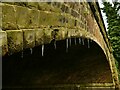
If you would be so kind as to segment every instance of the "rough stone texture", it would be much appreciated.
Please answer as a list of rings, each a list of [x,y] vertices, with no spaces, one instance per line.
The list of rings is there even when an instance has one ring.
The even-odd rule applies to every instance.
[[[45,27],[50,26],[56,26],[57,27],[58,26],[71,27],[75,26],[75,18],[74,18],[71,16],[67,14],[60,14],[52,12],[42,11],[40,11],[39,21],[39,25],[42,26],[47,26]]]
[[[38,46],[44,43],[44,38],[43,40],[44,36],[44,32],[42,28],[40,29],[36,29],[35,32],[35,45]]]
[[[107,58],[110,63],[111,72],[112,71],[114,71],[114,73],[112,72],[114,84],[117,86],[118,80],[116,80],[117,78],[117,74],[115,66],[114,57],[111,58],[111,54],[108,52],[111,52],[109,47],[111,47],[109,44],[108,40],[101,17],[99,13],[100,13],[98,9],[99,6],[95,3],[85,3],[83,2],[79,3],[67,2],[61,3],[53,2],[41,3],[33,2],[35,3],[27,2],[16,2],[14,3],[9,3],[5,4],[5,3],[2,4],[3,10],[2,9],[3,15],[2,14],[3,19],[2,21],[3,27],[2,25],[2,30],[7,30],[8,46],[9,53],[12,54],[19,51],[23,49],[23,37],[24,39],[24,48],[31,48],[35,46],[35,42],[37,45],[50,43],[53,39],[59,40],[74,37],[90,38],[98,44],[104,52],[105,54],[108,58]],[[93,5],[93,7],[96,11],[96,13],[93,11],[89,4]],[[23,32],[19,29],[24,29]],[[42,28],[42,30],[40,29],[35,29],[38,28]],[[23,34],[24,31],[24,36]]]
[[[30,10],[28,8],[19,6],[15,6],[16,14],[16,20],[18,27],[19,28],[23,29],[24,28],[29,28],[29,24],[31,24],[30,18],[29,15]]]
[[[37,28],[39,25],[39,12],[40,14],[39,10],[33,10],[31,9],[29,14],[30,18],[29,24],[29,28]]]
[[[52,32],[53,30],[49,28],[45,28],[44,31],[44,44],[50,43],[53,38],[52,37]]]
[[[44,11],[40,11],[39,24],[41,26],[47,26],[45,27],[50,26],[54,26],[52,25],[57,26],[61,26],[61,23],[59,19],[62,17],[60,16],[62,15],[51,12]]]
[[[68,37],[67,36],[66,33],[67,35],[67,27],[66,29],[61,27],[62,28],[53,28],[52,34],[52,38],[53,38],[57,40],[62,40]]]
[[[0,3],[0,30],[2,30],[2,3]]]
[[[18,52],[22,50],[23,50],[23,34],[22,30],[8,30],[6,31],[7,33],[8,47],[9,53],[10,55],[16,52]]]
[[[48,11],[61,13],[62,12],[60,8],[56,8],[59,7],[60,7],[60,2],[59,5],[55,5],[49,2],[47,3],[41,2],[43,3],[39,2],[38,3],[38,9],[44,11]]]
[[[74,19],[71,15],[71,17],[68,17],[68,21],[69,25],[68,27],[74,27],[75,25],[75,17]]]
[[[0,56],[4,56],[8,51],[7,40],[7,33],[4,31],[0,31],[0,49],[3,49],[1,50],[0,51]]]
[[[27,6],[32,9],[38,9],[38,2],[27,2]]]
[[[13,5],[5,4],[2,3],[2,29],[4,30],[9,29],[14,30],[12,29],[17,29],[16,21],[15,10]]]
[[[67,38],[65,37],[68,36],[68,30],[67,32],[68,28],[67,30],[63,28],[62,27],[60,33],[61,31],[61,38],[63,39]]]
[[[33,48],[35,45],[35,30],[33,29],[25,29],[21,30],[23,31],[23,40],[24,44],[23,42],[23,47],[24,49],[29,48]]]

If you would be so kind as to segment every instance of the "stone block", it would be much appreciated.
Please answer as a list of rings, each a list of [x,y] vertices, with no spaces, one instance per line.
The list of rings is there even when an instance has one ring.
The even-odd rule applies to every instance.
[[[16,18],[17,24],[20,29],[27,28],[29,28],[29,24],[31,23],[29,13],[30,11],[31,10],[25,7],[19,6],[15,6],[16,14]]]
[[[7,54],[8,50],[7,39],[7,33],[4,31],[0,31],[0,50],[1,48],[0,52],[0,56],[5,56],[3,55]]]
[[[12,5],[2,3],[1,6],[2,4],[2,30],[5,30],[12,29],[10,30],[17,29],[16,19],[14,6]]]
[[[60,26],[69,27],[73,27],[75,24],[75,18],[67,14],[62,14],[51,12],[44,11],[40,11],[39,22],[39,24],[40,28],[42,26],[47,26],[45,27],[50,26]]]
[[[71,9],[71,15],[74,17],[79,17],[79,13],[73,9]]]
[[[45,27],[50,26],[61,26],[62,22],[61,24],[60,20],[62,17],[62,15],[52,12],[42,11],[40,11],[39,24],[41,26],[47,26]]]
[[[75,18],[71,17],[68,17],[68,27],[69,27],[73,28],[75,25]]]
[[[73,37],[75,37],[76,36],[75,29],[69,29],[68,32],[68,38]]]
[[[72,29],[68,29],[68,38],[71,38],[72,34]]]
[[[80,29],[76,28],[72,29],[69,29],[68,32],[68,38],[72,37],[76,37],[76,38],[81,36],[81,34],[82,34]]]
[[[33,29],[24,29],[22,30],[23,32],[23,47],[24,49],[29,48],[33,48],[35,45],[35,30]]]
[[[60,33],[61,31],[61,39],[63,39],[67,38],[66,35],[67,37],[67,33],[68,31],[64,29],[61,29]]]
[[[10,55],[16,52],[18,52],[22,50],[23,50],[23,34],[22,30],[6,30],[7,34],[8,46],[8,48],[9,52],[8,52]]]
[[[52,31],[54,31],[50,28],[45,28],[44,31],[44,44],[46,44],[50,43],[53,38],[52,35]]]
[[[43,44],[44,42],[44,33],[43,29],[36,29],[35,32],[35,45],[38,46]]]
[[[30,16],[29,28],[37,28],[39,25],[39,14],[40,14],[39,10],[36,10],[30,9],[29,17]]]

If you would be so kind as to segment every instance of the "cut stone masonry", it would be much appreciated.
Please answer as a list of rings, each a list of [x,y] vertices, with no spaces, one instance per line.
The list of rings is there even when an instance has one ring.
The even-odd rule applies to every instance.
[[[0,3],[0,7],[2,7],[2,31],[0,31],[0,47],[2,48],[2,52],[0,52],[0,55],[3,56],[8,55],[6,54],[11,55],[14,53],[19,52],[25,49],[30,48],[44,44],[46,44],[50,43],[53,39],[58,40],[63,40],[69,38],[74,38],[78,37],[90,39],[94,41],[101,47],[105,54],[109,62],[113,77],[113,81],[116,87],[120,86],[119,85],[118,75],[116,71],[115,63],[114,58],[110,51],[111,51],[107,36],[105,32],[105,30],[100,13],[98,9],[97,3],[92,3],[90,4],[86,2],[81,3],[65,2],[67,3],[57,2],[48,2],[44,3],[40,2],[10,2],[12,3],[8,2],[5,3]],[[94,8],[97,11],[93,11],[91,7],[89,7],[93,4]],[[96,14],[97,17],[96,18],[94,14]]]

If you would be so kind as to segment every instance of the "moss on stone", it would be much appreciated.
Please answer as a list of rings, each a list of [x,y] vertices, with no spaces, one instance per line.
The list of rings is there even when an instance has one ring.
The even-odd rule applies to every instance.
[[[35,30],[33,29],[24,29],[22,30],[23,32],[23,47],[24,49],[29,48],[33,48],[35,45]]]
[[[29,17],[28,15],[29,19],[29,28],[38,28],[39,26],[39,17],[40,13],[39,10],[34,10],[30,9],[29,12]]]
[[[29,28],[30,20],[29,14],[30,10],[28,8],[19,6],[15,6],[16,14],[16,21],[19,28]]]
[[[22,50],[23,50],[23,34],[22,30],[8,30],[6,31],[7,33],[8,46],[9,54],[14,54],[12,53],[18,52]]]
[[[12,29],[10,30],[14,29],[17,29],[16,19],[14,6],[9,4],[3,4],[2,2],[2,30]]]

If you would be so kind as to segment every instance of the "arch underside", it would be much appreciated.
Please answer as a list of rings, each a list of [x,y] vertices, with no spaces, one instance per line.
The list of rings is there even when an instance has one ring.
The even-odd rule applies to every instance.
[[[110,68],[109,64],[103,51],[99,46],[98,44],[91,40],[89,40],[89,46],[88,43],[88,39],[84,39],[84,42],[82,42],[82,37],[81,39],[81,43],[79,43],[79,38],[76,38],[76,41],[75,40],[73,37],[71,40],[71,46],[68,38],[68,46],[69,47],[66,52],[66,40],[56,41],[56,50],[54,47],[54,42],[52,42],[49,44],[44,45],[44,55],[42,58],[41,53],[41,47],[43,46],[39,46],[34,48],[31,56],[30,51],[31,50],[27,49],[24,51],[24,56],[25,57],[21,58],[21,52],[15,54],[10,56],[3,57],[3,88],[6,87],[21,87],[26,86],[24,87],[51,85],[59,85],[78,84],[98,83],[111,83],[113,82]]]

